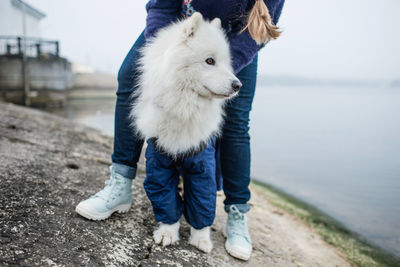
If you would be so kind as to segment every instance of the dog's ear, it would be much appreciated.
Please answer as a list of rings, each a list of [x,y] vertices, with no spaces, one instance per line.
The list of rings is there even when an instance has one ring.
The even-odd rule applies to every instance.
[[[221,22],[222,21],[218,18],[214,18],[211,22],[211,24],[220,29],[222,29]]]
[[[185,38],[188,38],[193,36],[195,32],[198,28],[203,19],[202,15],[198,12],[196,12],[189,18],[188,18],[184,26],[184,32]]]

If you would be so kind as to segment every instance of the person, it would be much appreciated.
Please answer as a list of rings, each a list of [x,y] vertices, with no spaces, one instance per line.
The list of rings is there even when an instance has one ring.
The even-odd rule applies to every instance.
[[[217,150],[220,160],[218,165],[223,178],[223,189],[225,194],[224,207],[228,214],[226,226],[227,239],[225,245],[228,253],[235,257],[245,260],[249,259],[252,251],[251,239],[248,231],[246,214],[250,208],[248,202],[250,198],[250,151],[249,116],[255,91],[256,84],[258,51],[271,39],[276,39],[280,33],[276,26],[284,4],[284,0],[247,0],[235,1],[223,0],[219,1],[209,0],[150,0],[146,5],[147,14],[146,21],[146,28],[138,38],[124,60],[118,74],[118,84],[115,116],[114,147],[110,169],[110,179],[106,181],[106,186],[96,194],[78,204],[75,210],[81,215],[89,219],[100,220],[108,218],[115,211],[125,212],[130,209],[132,198],[131,180],[136,176],[137,165],[144,141],[135,136],[131,125],[129,116],[132,100],[131,96],[136,84],[139,72],[138,63],[140,56],[140,48],[161,28],[177,20],[191,15],[196,11],[201,13],[204,18],[211,20],[216,17],[220,18],[230,45],[232,60],[232,66],[236,75],[242,83],[242,87],[239,93],[225,108],[226,115],[221,138],[217,142]]]

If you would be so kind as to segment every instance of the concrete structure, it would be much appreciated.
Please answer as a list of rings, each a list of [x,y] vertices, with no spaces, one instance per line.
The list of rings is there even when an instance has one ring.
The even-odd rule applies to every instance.
[[[71,65],[66,59],[59,56],[59,45],[58,41],[48,40],[41,39],[40,21],[45,17],[44,13],[38,10],[21,0],[0,0],[0,99],[20,104],[41,106],[46,105],[63,105],[66,99],[66,89],[70,87],[72,78],[71,69]]]
[[[30,93],[30,98],[33,105],[38,106],[44,106],[53,105],[62,106],[66,99],[66,94],[65,90],[71,86],[72,78],[70,63],[64,58],[53,56],[47,57],[41,56],[39,57],[28,58],[28,70]],[[23,79],[22,62],[20,56],[0,56],[0,98],[6,101],[21,104],[24,102]]]

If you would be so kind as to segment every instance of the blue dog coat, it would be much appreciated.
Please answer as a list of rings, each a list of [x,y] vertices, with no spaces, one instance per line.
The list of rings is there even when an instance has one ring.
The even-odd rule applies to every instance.
[[[171,224],[175,223],[179,220],[183,213],[188,223],[197,230],[211,225],[215,217],[217,184],[216,177],[216,155],[215,151],[216,141],[214,137],[205,148],[200,152],[194,155],[175,160],[170,157],[158,149],[152,138],[147,141],[148,145],[146,151],[146,170],[147,174],[144,182],[144,186],[146,193],[152,204],[156,221]],[[184,188],[184,199],[182,199],[178,191],[179,176],[183,176]]]

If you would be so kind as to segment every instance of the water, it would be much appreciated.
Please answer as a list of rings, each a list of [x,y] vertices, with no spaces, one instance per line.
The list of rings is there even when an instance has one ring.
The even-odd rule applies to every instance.
[[[267,182],[319,208],[345,224],[349,228],[357,232],[394,253],[400,256],[400,88],[320,87],[259,87],[256,93],[251,120],[252,152],[252,176],[261,181]]]
[[[258,86],[253,106],[251,121],[252,153],[252,175],[255,179],[269,183],[317,207],[342,222],[349,228],[388,250],[400,256],[400,88],[379,87],[307,86]],[[67,106],[60,114],[75,121],[100,129],[113,135],[114,98],[90,99],[75,99],[68,101]]]
[[[61,110],[53,110],[52,113],[65,117],[75,122],[94,128],[99,129],[108,134],[113,135],[114,133],[114,121],[115,101],[114,97],[104,98],[99,98],[90,97],[86,98],[81,98],[67,99],[67,102],[65,108]]]

